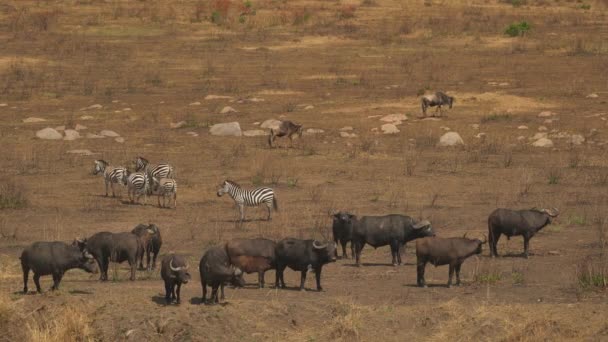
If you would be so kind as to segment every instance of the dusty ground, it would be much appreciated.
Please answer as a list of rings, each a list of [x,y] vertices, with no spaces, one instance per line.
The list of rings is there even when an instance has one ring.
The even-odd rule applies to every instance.
[[[379,332],[388,340],[608,340],[605,257],[607,189],[608,5],[605,1],[527,1],[519,8],[506,1],[252,1],[250,5],[224,1],[46,1],[8,1],[0,6],[0,95],[1,189],[3,198],[25,197],[27,205],[0,209],[0,324],[7,340],[274,340],[377,339]],[[522,239],[501,240],[498,251],[506,257],[490,260],[487,251],[463,264],[463,287],[446,289],[448,268],[427,268],[428,289],[416,288],[413,245],[407,246],[405,266],[391,267],[389,248],[363,250],[364,268],[353,268],[350,258],[325,267],[322,293],[254,288],[255,275],[246,276],[251,285],[241,290],[227,289],[227,303],[220,306],[201,306],[197,267],[193,267],[194,281],[184,287],[182,306],[163,306],[160,274],[139,272],[136,282],[129,282],[125,265],[113,267],[108,284],[77,270],[68,272],[59,292],[23,296],[18,256],[23,247],[37,240],[70,240],[100,231],[128,231],[139,223],[155,222],[165,236],[162,254],[172,251],[185,254],[195,266],[207,247],[235,237],[329,237],[329,210],[340,209],[362,214],[404,213],[431,221],[440,236],[483,236],[488,215],[495,207],[559,207],[562,215],[532,240],[530,260],[521,259]],[[103,197],[103,179],[91,175],[94,158],[126,165],[138,155],[175,164],[179,186],[178,209],[158,209],[153,198],[146,205],[129,205],[124,200]],[[304,136],[293,148],[267,149],[264,137],[211,137],[209,125],[237,120],[245,131],[270,118],[288,118],[325,133]],[[271,222],[259,221],[265,209],[249,208],[244,229],[234,227],[236,212],[229,198],[216,198],[215,191],[225,177],[247,186],[266,184],[276,189],[280,210]],[[53,141],[35,139],[35,132],[44,127],[87,125],[82,135],[110,128],[126,139],[122,144],[112,138]],[[438,89],[457,97],[455,107],[439,120],[420,120],[419,95]],[[375,132],[387,114],[407,114],[398,134],[386,135]],[[466,146],[442,149],[434,146],[446,129],[460,133]],[[508,24],[525,19],[533,27],[525,37],[510,38],[502,34]],[[545,126],[555,148],[533,148],[531,137]],[[356,138],[341,138],[340,128],[352,125]],[[299,275],[287,270],[287,285],[297,286]],[[86,148],[96,154],[84,157],[66,151]],[[584,274],[589,274],[603,286],[586,286]],[[537,116],[542,110],[555,113],[550,123]],[[581,146],[570,143],[572,133],[586,138]],[[171,130],[170,123],[184,120],[187,126]],[[44,118],[46,122],[22,123],[28,117]],[[225,106],[234,107],[238,113],[219,114]],[[267,283],[274,283],[274,272],[267,273]],[[51,280],[46,276],[42,286],[48,290]],[[98,103],[102,108],[84,109]]]

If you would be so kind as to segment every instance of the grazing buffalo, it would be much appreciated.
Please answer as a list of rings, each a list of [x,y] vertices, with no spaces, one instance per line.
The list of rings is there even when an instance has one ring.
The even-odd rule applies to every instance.
[[[225,300],[224,291],[224,287],[225,283],[231,283],[235,286],[244,287],[244,281],[241,270],[231,265],[225,248],[221,247],[212,247],[206,251],[200,261],[199,267],[202,290],[202,303],[206,302],[207,285],[212,286],[211,303],[219,303],[218,296],[218,288],[221,288],[221,300]]]
[[[259,288],[263,288],[265,283],[264,279],[264,275],[267,270],[275,268],[275,251],[276,243],[271,240],[260,238],[254,239],[233,239],[226,244],[226,250],[231,264],[248,274],[255,272],[258,273]]]
[[[24,285],[23,292],[28,293],[28,285],[29,271],[32,270],[34,274],[33,278],[38,292],[41,293],[39,278],[45,275],[52,275],[54,284],[50,290],[57,290],[64,273],[68,270],[75,268],[79,268],[91,273],[96,272],[96,268],[91,255],[85,250],[78,247],[61,242],[36,242],[24,249],[20,257],[23,274],[23,279]]]
[[[181,299],[180,300],[181,284],[187,284],[191,277],[191,276],[188,272],[188,264],[183,256],[175,254],[169,254],[162,259],[161,266],[161,276],[164,281],[166,294],[165,299],[167,304],[170,304],[172,300],[175,300],[178,305]]]
[[[353,226],[353,235],[352,240],[355,246],[356,265],[360,267],[360,258],[363,247],[368,244],[375,248],[383,246],[390,245],[392,257],[392,264],[395,266],[402,263],[401,256],[402,247],[408,242],[418,238],[426,237],[435,235],[430,222],[426,221],[415,222],[411,217],[402,215],[393,214],[384,216],[364,216],[360,219],[352,218]]]
[[[342,248],[342,258],[348,258],[346,251],[346,244],[350,241],[351,254],[353,258],[355,255],[355,250],[354,245],[352,241],[353,227],[352,220],[356,216],[347,212],[337,212],[332,215],[333,219],[333,223],[332,228],[334,241],[337,245],[339,241]],[[336,250],[336,256],[337,254],[337,248]]]
[[[285,288],[285,284],[283,274],[286,267],[288,267],[295,271],[300,271],[301,275],[300,290],[303,291],[307,272],[314,270],[316,278],[317,291],[322,291],[321,282],[321,274],[323,265],[336,261],[336,244],[333,242],[322,243],[315,240],[303,240],[290,238],[286,238],[277,243],[276,252],[276,278],[275,287],[279,288],[279,282],[282,288]]]
[[[144,225],[146,224],[139,224],[130,232],[138,236],[143,246],[143,252],[139,256],[139,268],[143,270],[143,260],[144,252],[146,255],[147,264],[146,269],[149,271],[156,268],[156,260],[162,245],[162,239],[160,229],[154,224]],[[152,265],[150,264],[151,254],[153,254],[153,258]]]
[[[77,240],[78,245],[86,247],[87,251],[94,257],[98,264],[101,271],[100,281],[108,281],[108,273],[109,261],[120,263],[128,261],[131,271],[130,280],[135,280],[135,274],[137,263],[137,258],[143,251],[143,247],[140,240],[135,234],[128,232],[121,233],[99,232],[87,239],[83,240]]]
[[[430,262],[433,266],[449,265],[449,277],[447,286],[451,287],[454,271],[456,271],[456,286],[460,286],[460,272],[462,263],[469,257],[475,254],[480,254],[482,251],[482,244],[487,243],[487,238],[483,241],[476,239],[469,239],[465,237],[459,238],[449,238],[428,237],[416,240],[417,270],[417,284],[421,287],[426,287],[424,276],[426,264]]]
[[[438,110],[441,114],[441,109],[442,105],[448,105],[451,110],[454,101],[454,97],[451,97],[442,92],[436,92],[435,94],[423,96],[421,100],[421,104],[423,115],[426,116],[426,112],[428,107],[432,107],[437,106],[436,113]]]
[[[549,209],[513,210],[500,208],[493,211],[490,215],[488,219],[489,240],[491,253],[492,257],[498,256],[497,248],[497,244],[502,233],[509,239],[513,236],[517,236],[522,235],[524,239],[524,257],[528,259],[529,249],[529,242],[532,237],[545,226],[551,223],[551,219],[558,216],[560,212],[555,208]]]
[[[271,129],[268,141],[270,147],[273,147],[274,140],[278,137],[283,137],[287,136],[290,141],[290,145],[293,146],[293,136],[296,135],[301,138],[303,131],[303,126],[294,123],[286,120],[281,122],[277,131]]]

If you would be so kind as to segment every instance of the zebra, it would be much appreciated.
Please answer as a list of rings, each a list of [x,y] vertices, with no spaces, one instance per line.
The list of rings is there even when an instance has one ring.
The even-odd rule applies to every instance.
[[[144,206],[147,202],[147,196],[150,191],[149,178],[147,172],[135,172],[130,174],[127,178],[127,183],[129,199],[131,203],[135,203],[135,199],[139,204],[139,200],[142,195],[144,196]]]
[[[94,160],[95,165],[93,171],[93,175],[102,174],[104,178],[105,183],[106,197],[108,196],[108,185],[110,185],[112,190],[112,197],[115,197],[114,184],[120,184],[125,186],[129,172],[125,167],[114,167],[110,165],[107,161],[103,160]]]
[[[161,163],[154,165],[150,164],[148,160],[140,156],[138,156],[135,161],[135,171],[138,172],[143,171],[147,172],[149,177],[161,178],[173,178],[174,174],[174,167],[167,163]]]
[[[174,179],[168,178],[160,178],[160,179],[153,177],[152,180],[151,193],[158,197],[158,206],[161,207],[160,201],[160,197],[163,196],[163,203],[162,207],[167,207],[165,202],[167,197],[169,197],[169,207],[170,205],[171,194],[174,201],[174,206],[176,209],[177,187],[177,183]]]
[[[432,107],[437,106],[436,112],[439,111],[441,116],[441,105],[449,105],[450,110],[451,109],[454,101],[454,97],[449,96],[442,92],[436,92],[435,94],[423,96],[421,100],[421,105],[424,116],[426,116],[426,111],[429,106]]]
[[[244,217],[245,206],[257,206],[263,203],[267,205],[268,213],[267,220],[271,221],[271,208],[278,211],[278,206],[276,197],[272,188],[262,187],[251,190],[246,190],[242,188],[236,183],[230,180],[225,180],[220,186],[217,192],[217,196],[220,197],[227,192],[235,202],[238,207],[240,214],[240,219],[239,224],[242,224]]]

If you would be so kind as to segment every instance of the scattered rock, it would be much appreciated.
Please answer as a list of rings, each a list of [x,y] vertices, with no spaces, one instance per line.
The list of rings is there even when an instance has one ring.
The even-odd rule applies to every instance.
[[[122,137],[116,137],[114,140],[119,143],[124,143],[125,141],[126,140]]]
[[[499,83],[499,86],[507,86],[510,84],[507,82],[503,82]]]
[[[207,100],[224,99],[232,99],[234,98],[230,96],[212,95],[208,95],[203,99]]]
[[[81,116],[80,119],[85,120],[93,120],[94,118],[93,116],[87,115],[83,115],[85,116]]]
[[[281,121],[273,119],[270,119],[263,122],[260,127],[262,128],[269,129],[277,130],[279,127],[281,123]]]
[[[386,134],[392,134],[399,133],[400,131],[395,124],[389,123],[385,124],[384,124],[380,127],[383,133]]]
[[[197,102],[193,102],[188,105],[190,106],[200,106],[201,104],[200,102],[196,101]]]
[[[537,115],[537,116],[541,118],[546,117],[550,117],[555,115],[556,114],[550,111],[543,111],[541,112]]]
[[[81,137],[78,131],[72,129],[68,129],[64,131],[65,135],[64,140],[75,140],[80,138]]]
[[[346,126],[341,128],[338,130],[342,132],[353,131],[353,127],[351,126]]]
[[[221,114],[236,113],[237,111],[233,108],[229,106],[227,106],[223,108],[220,112]]]
[[[545,126],[539,126],[538,129],[538,131],[546,131],[549,129]]]
[[[133,109],[126,107],[128,108],[124,108],[121,110],[126,111],[130,111]]]
[[[548,254],[551,255],[560,255],[560,252],[556,250],[551,250],[553,251],[549,251]]]
[[[477,130],[478,128],[479,130],[480,126],[479,124],[472,124],[471,126],[472,128]]]
[[[445,131],[450,131],[451,129],[450,128],[445,126],[442,126],[439,128]]]
[[[60,131],[64,131],[66,129],[65,125],[63,125],[55,127],[55,130]]]
[[[464,142],[460,135],[456,132],[448,132],[441,136],[441,137],[439,141],[438,146],[449,146],[464,145]]]
[[[553,141],[547,138],[541,138],[533,143],[532,145],[536,147],[541,147],[550,148],[554,146]]]
[[[194,137],[198,137],[199,135],[198,133],[191,131],[189,132],[186,133],[186,134],[191,136]]]
[[[117,133],[111,130],[102,130],[100,133],[100,135],[110,137],[119,137],[121,136]]]
[[[103,107],[102,105],[98,104],[94,104],[88,107],[83,108],[80,110],[85,110],[98,109],[102,109]]]
[[[104,138],[107,137],[103,135],[99,135],[91,133],[87,133],[86,136],[86,138],[93,139],[97,139]]]
[[[403,114],[389,114],[391,115],[387,115],[381,118],[380,121],[389,122],[395,124],[395,125],[403,123],[401,122],[403,121],[407,121],[407,116]]]
[[[486,135],[486,133],[481,132],[479,133],[476,135],[475,134],[475,138],[481,139],[485,139]]]
[[[118,100],[112,100],[112,103],[117,103],[120,101]]]
[[[0,103],[0,107],[5,107],[9,105],[5,103]]]
[[[441,119],[436,117],[428,117],[420,119],[422,121],[441,121]]]
[[[518,126],[518,129],[522,130],[526,130],[530,128],[529,127],[524,125],[520,125],[522,126]]]
[[[52,140],[58,140],[63,138],[62,134],[53,128],[47,127],[36,132],[36,136],[41,139]]]
[[[598,98],[599,96],[599,95],[595,93],[592,93],[588,95],[587,94],[586,98]]]
[[[543,133],[539,132],[540,133],[536,133],[531,139],[532,140],[536,140],[540,139],[547,138],[547,133]]]
[[[310,134],[319,134],[324,133],[324,130],[321,129],[309,128],[305,131],[305,133]]]
[[[355,138],[358,136],[354,133],[350,133],[342,131],[341,133],[340,131],[340,136],[344,138]]]
[[[554,120],[552,119],[545,119],[543,123],[546,124],[552,124]]]
[[[253,102],[264,102],[265,100],[261,98],[260,98],[252,97],[254,98],[249,98],[248,101]]]
[[[185,121],[181,121],[176,123],[171,122],[170,125],[171,128],[174,129],[178,129],[183,127],[187,125],[187,122]]]
[[[518,136],[517,139],[518,141],[522,141],[526,139],[525,136]]]
[[[304,106],[304,110],[311,110],[315,108],[313,105],[307,105],[305,108]]]
[[[260,122],[254,122],[253,125],[260,125]]]
[[[263,136],[270,134],[267,131],[263,130],[246,130],[248,131],[243,131],[243,135],[248,137]]]
[[[76,149],[74,150],[70,150],[65,153],[74,154],[76,154],[86,156],[90,156],[96,154],[87,149]]]
[[[575,134],[570,137],[570,142],[575,145],[580,145],[585,142],[585,138],[581,135],[577,134]]]
[[[213,125],[210,129],[210,133],[215,136],[241,136],[242,132],[240,126],[238,122],[231,122],[227,123],[222,123]]]
[[[89,127],[80,124],[76,124],[75,128],[74,129],[78,131],[87,129]]]
[[[35,117],[30,117],[23,120],[23,123],[35,123],[48,121],[46,119]]]

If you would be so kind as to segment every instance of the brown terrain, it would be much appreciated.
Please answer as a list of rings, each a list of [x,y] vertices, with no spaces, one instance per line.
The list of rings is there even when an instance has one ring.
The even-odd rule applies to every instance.
[[[254,0],[250,1],[76,0],[39,1],[5,0],[0,5],[0,145],[0,340],[13,341],[170,341],[365,340],[416,341],[608,341],[607,261],[608,227],[608,1],[491,0],[417,1],[377,0]],[[248,275],[245,289],[226,288],[227,300],[220,305],[201,305],[198,263],[205,249],[236,237],[296,238],[330,238],[332,210],[347,210],[359,215],[406,214],[431,221],[439,237],[487,235],[487,215],[496,208],[559,207],[561,215],[531,240],[531,258],[522,259],[523,238],[500,239],[500,258],[490,259],[487,244],[479,257],[472,257],[463,264],[463,287],[446,288],[448,268],[427,266],[428,289],[416,287],[414,243],[407,244],[404,266],[391,267],[389,247],[363,249],[363,267],[353,267],[353,259],[339,260],[323,268],[323,292],[314,291],[314,276],[308,276],[306,292],[297,291],[299,273],[286,270],[287,290],[274,290],[274,271],[267,272],[267,289],[256,289],[257,275]],[[126,232],[141,222],[158,224],[164,239],[161,256],[172,251],[187,256],[194,280],[182,288],[182,305],[164,305],[164,288],[158,271],[137,271],[137,281],[130,282],[127,264],[111,265],[109,282],[98,282],[99,275],[71,269],[64,278],[59,291],[50,292],[51,276],[42,277],[43,294],[22,295],[21,249],[35,241],[70,241],[99,231]],[[119,198],[105,197],[102,177],[91,175],[95,158],[130,167],[138,154],[154,162],[167,161],[176,167],[178,186],[177,209],[159,209],[152,197],[145,206],[128,204],[124,187]],[[228,178],[248,187],[264,185],[275,188],[281,210],[267,223],[264,207],[247,209],[244,227],[236,227],[237,212],[230,198],[215,196],[220,182]],[[278,148],[269,149],[266,136],[211,136],[210,125],[238,121],[243,130],[260,129],[257,123],[273,118],[290,120],[324,132],[306,133],[289,148],[287,139],[277,139]],[[421,119],[420,95],[441,89],[457,99],[438,119]],[[86,126],[77,140],[41,140],[35,133],[46,127],[75,128],[77,124]],[[408,115],[395,134],[382,134],[380,118],[390,114]],[[440,147],[436,144],[447,130],[460,133],[465,146]],[[531,29],[517,38],[504,34],[511,23],[527,21]],[[538,132],[547,134],[554,147],[534,147]],[[124,139],[85,137],[112,129]],[[92,155],[67,152],[88,149]],[[46,121],[25,123],[32,116]],[[228,105],[237,112],[220,113]],[[170,128],[182,120],[182,128]]]

